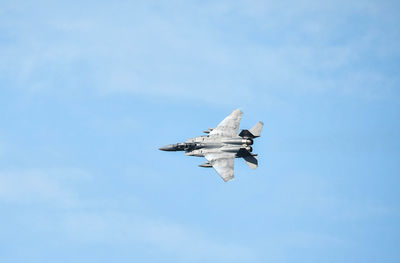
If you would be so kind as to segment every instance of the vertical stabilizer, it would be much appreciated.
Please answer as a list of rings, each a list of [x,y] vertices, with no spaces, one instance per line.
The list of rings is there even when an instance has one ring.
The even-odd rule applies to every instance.
[[[249,130],[251,134],[255,137],[260,137],[264,123],[260,121],[261,122],[259,122]]]

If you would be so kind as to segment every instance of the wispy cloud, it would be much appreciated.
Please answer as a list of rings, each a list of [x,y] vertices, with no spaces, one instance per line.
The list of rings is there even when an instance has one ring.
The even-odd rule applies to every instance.
[[[400,80],[396,76],[372,65],[390,63],[399,58],[399,49],[391,44],[399,41],[399,30],[392,25],[399,19],[390,12],[392,4],[383,5],[373,1],[363,4],[352,2],[339,5],[333,1],[320,5],[314,2],[283,3],[239,2],[223,1],[192,4],[176,1],[177,9],[162,3],[155,6],[143,2],[117,4],[111,8],[105,5],[96,5],[96,12],[80,12],[81,7],[73,4],[66,6],[62,13],[52,5],[44,6],[41,15],[36,15],[26,5],[13,8],[17,16],[8,17],[8,23],[1,28],[8,41],[3,41],[1,70],[13,85],[34,90],[51,90],[59,92],[86,90],[103,93],[127,93],[151,96],[180,98],[221,103],[223,96],[228,101],[251,101],[256,97],[266,97],[283,89],[291,91],[304,90],[314,92],[329,91],[366,97],[385,96],[391,93]],[[20,21],[19,16],[27,16],[25,21]],[[118,19],[109,17],[118,14]]]
[[[40,231],[41,235],[48,234],[52,235],[56,233],[59,239],[75,243],[86,244],[105,244],[109,245],[124,244],[144,246],[159,253],[183,260],[188,260],[192,262],[199,262],[205,260],[234,262],[252,260],[256,258],[255,251],[245,245],[227,240],[206,232],[194,226],[189,226],[171,222],[164,218],[157,218],[141,213],[133,213],[122,209],[111,206],[104,206],[104,200],[94,198],[76,190],[76,185],[82,183],[89,183],[95,179],[91,174],[78,169],[62,169],[37,169],[13,171],[0,171],[0,203],[11,205],[28,206],[41,210],[44,205],[52,207],[51,211],[44,213],[26,212],[23,217],[19,217],[17,223],[34,231]]]
[[[43,204],[54,205],[62,207],[69,207],[79,205],[79,196],[71,190],[71,184],[81,181],[89,176],[87,173],[78,169],[69,169],[48,169],[44,170],[40,169],[18,170],[0,171],[0,202],[5,203],[27,205],[36,204]]]
[[[253,260],[256,258],[255,252],[247,247],[228,240],[221,240],[194,228],[178,224],[170,223],[164,220],[158,220],[134,214],[116,212],[104,212],[102,213],[72,213],[68,215],[60,222],[60,227],[65,230],[66,235],[75,242],[116,244],[120,243],[141,244],[170,255],[176,256],[181,259],[198,262],[205,260],[229,261],[229,262]]]

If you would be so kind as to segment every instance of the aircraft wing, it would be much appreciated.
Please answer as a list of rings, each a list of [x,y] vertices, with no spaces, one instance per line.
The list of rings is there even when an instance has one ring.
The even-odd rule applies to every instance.
[[[208,134],[211,136],[216,136],[233,137],[238,135],[238,132],[243,112],[238,109],[236,109],[228,116],[214,129]]]
[[[234,164],[235,154],[233,153],[209,153],[211,154],[206,154],[205,157],[221,177],[221,178],[226,182],[234,178]]]

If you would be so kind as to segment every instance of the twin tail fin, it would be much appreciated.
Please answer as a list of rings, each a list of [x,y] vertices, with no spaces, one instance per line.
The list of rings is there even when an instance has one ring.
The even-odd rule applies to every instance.
[[[260,121],[249,130],[242,130],[239,135],[239,136],[247,138],[255,138],[260,137],[264,123]]]
[[[242,130],[239,135],[240,136],[244,138],[256,138],[261,136],[262,128],[263,130],[264,123],[260,121],[249,130]],[[247,152],[247,154],[243,154],[242,157],[245,161],[248,166],[252,169],[256,169],[258,166],[258,159],[257,155]]]

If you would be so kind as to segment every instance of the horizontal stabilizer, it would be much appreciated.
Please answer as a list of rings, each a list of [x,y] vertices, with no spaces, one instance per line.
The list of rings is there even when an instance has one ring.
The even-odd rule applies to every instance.
[[[251,134],[249,130],[244,129],[244,130],[241,131],[239,135],[240,137],[247,138],[254,138],[253,134]]]
[[[253,169],[256,169],[258,166],[258,157],[255,155],[250,155],[243,157],[243,158],[248,166]]]

